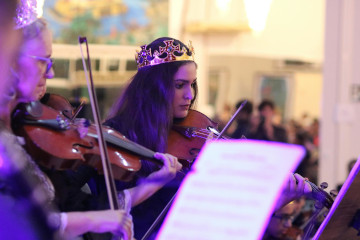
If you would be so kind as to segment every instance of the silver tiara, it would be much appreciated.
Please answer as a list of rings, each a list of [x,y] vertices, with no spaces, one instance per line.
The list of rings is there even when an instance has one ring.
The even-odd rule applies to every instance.
[[[19,29],[31,24],[32,23],[36,21],[38,15],[37,8],[37,0],[19,0],[19,2],[16,10],[15,23],[15,29]]]

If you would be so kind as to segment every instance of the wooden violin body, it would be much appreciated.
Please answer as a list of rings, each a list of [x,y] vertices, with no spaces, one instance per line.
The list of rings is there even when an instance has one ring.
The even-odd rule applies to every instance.
[[[40,102],[47,106],[51,107],[53,109],[61,112],[65,117],[69,119],[72,117],[74,110],[75,110],[67,99],[61,95],[55,94],[46,93],[40,100]]]
[[[168,145],[167,152],[177,157],[182,164],[184,169],[188,169],[196,158],[201,149],[207,140],[212,139],[216,131],[217,123],[216,123],[200,112],[190,109],[186,118],[180,120],[176,120],[169,134],[168,139]]]
[[[68,117],[64,116],[62,112],[53,109],[38,102],[36,103],[22,105],[14,112],[13,117],[15,123],[14,128],[15,133],[25,138],[26,143],[25,147],[31,156],[35,159],[42,165],[48,168],[53,168],[61,170],[68,169],[76,169],[79,165],[84,164],[90,165],[102,173],[102,166],[101,162],[97,135],[95,126],[92,125],[84,126],[84,122],[80,121],[71,122]],[[140,157],[152,159],[154,152],[139,145],[129,140],[121,134],[110,128],[103,126],[102,130],[108,146],[109,159],[111,164],[115,179],[126,181],[131,180],[133,174],[141,168]],[[85,131],[85,134],[80,132]]]

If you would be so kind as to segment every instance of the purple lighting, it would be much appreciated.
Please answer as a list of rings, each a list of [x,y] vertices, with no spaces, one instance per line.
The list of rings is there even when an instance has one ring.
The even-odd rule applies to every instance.
[[[16,29],[19,29],[24,27],[34,22],[37,18],[37,1],[35,0],[21,0],[16,11],[16,17],[15,19]]]

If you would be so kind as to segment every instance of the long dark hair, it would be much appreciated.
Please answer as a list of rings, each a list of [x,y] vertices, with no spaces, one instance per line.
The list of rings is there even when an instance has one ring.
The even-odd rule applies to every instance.
[[[180,67],[186,64],[195,63],[192,61],[175,61],[152,66],[143,67],[137,71],[124,91],[111,110],[108,120],[115,124],[120,126],[120,131],[130,139],[146,147],[155,151],[164,152],[167,146],[167,138],[173,121],[172,108],[172,104],[174,96],[175,87],[174,80],[174,76]],[[179,44],[190,52],[190,50],[181,42],[175,39],[169,38],[160,38],[147,45],[147,49],[158,50],[160,46],[165,47],[164,40],[174,40],[175,45]],[[196,82],[193,87],[194,95],[191,105],[195,102],[197,91]]]

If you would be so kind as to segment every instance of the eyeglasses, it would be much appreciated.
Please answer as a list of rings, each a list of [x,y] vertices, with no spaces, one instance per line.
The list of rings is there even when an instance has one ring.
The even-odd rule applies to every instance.
[[[29,57],[42,61],[46,62],[47,64],[46,72],[45,72],[46,74],[49,73],[50,70],[54,64],[54,60],[51,58],[42,57],[30,55],[26,55]]]
[[[288,222],[290,222],[288,221],[293,222],[294,218],[294,216],[286,214],[281,214],[283,215],[273,215],[272,217],[280,219],[280,220],[283,224]]]

